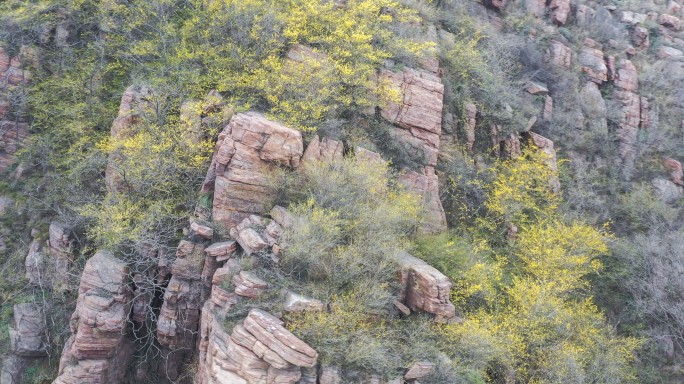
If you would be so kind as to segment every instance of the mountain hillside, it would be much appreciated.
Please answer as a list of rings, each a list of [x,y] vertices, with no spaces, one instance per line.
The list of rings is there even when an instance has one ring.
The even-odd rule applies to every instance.
[[[0,8],[0,384],[204,384],[681,383],[684,379],[684,132],[684,9],[673,0],[72,0],[4,0]]]

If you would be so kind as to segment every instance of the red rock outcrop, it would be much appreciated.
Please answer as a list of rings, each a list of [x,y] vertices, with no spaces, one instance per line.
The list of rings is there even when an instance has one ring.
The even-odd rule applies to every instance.
[[[670,181],[680,186],[684,186],[684,172],[682,166],[680,162],[674,159],[665,156],[662,160],[664,166],[668,172],[670,177]]]
[[[15,153],[21,148],[28,136],[28,124],[17,115],[13,113],[14,104],[13,106],[9,96],[12,91],[18,87],[24,86],[30,79],[31,74],[24,64],[31,65],[35,64],[37,56],[34,50],[24,46],[21,47],[19,55],[13,57],[0,45],[0,173],[5,173],[16,161]]]
[[[407,253],[403,252],[397,256],[397,261],[400,267],[400,293],[399,297],[402,302],[413,311],[420,311],[430,313],[435,315],[437,321],[449,321],[455,317],[455,306],[449,301],[450,291],[452,284],[448,278],[436,269],[423,261]]]
[[[590,80],[599,84],[607,80],[607,74],[608,70],[604,60],[603,51],[597,47],[600,47],[596,42],[590,39],[586,39],[580,52],[578,60],[584,73],[588,76]]]
[[[13,321],[10,322],[9,329],[10,347],[11,351],[14,355],[27,357],[30,356],[47,356],[47,348],[46,325],[42,307],[34,303],[23,303],[21,304],[15,304],[13,308]]]
[[[567,21],[571,8],[569,0],[552,0],[550,4],[551,13],[552,21],[559,25],[564,25]]]
[[[320,139],[318,135],[315,135],[306,148],[302,157],[302,163],[305,164],[314,161],[320,161],[328,163],[342,162],[344,154],[344,147],[342,142],[326,138]]]
[[[633,168],[636,155],[636,148],[635,148],[639,126],[648,125],[648,119],[647,104],[642,105],[642,99],[638,94],[638,74],[636,68],[630,60],[622,59],[617,63],[617,74],[614,80],[614,84],[616,88],[614,92],[614,99],[620,103],[621,111],[622,112],[616,133],[616,137],[618,142],[618,150],[621,160],[624,176],[629,178]]]
[[[441,125],[444,87],[438,77],[431,73],[420,70],[406,68],[401,72],[394,72],[384,69],[380,73],[380,83],[389,88],[391,94],[397,93],[399,96],[397,100],[388,100],[381,108],[381,116],[390,122],[398,126],[391,131],[392,135],[396,140],[413,148],[417,159],[421,159],[419,162],[425,165],[436,165],[441,131]]]
[[[53,384],[113,384],[122,383],[132,354],[132,346],[127,337],[128,317],[132,295],[129,286],[129,270],[125,263],[106,251],[99,251],[87,262],[82,275],[77,306],[71,320],[72,335],[66,343],[60,362],[59,375]]]
[[[182,240],[177,247],[176,257],[171,270],[172,276],[164,293],[164,301],[159,314],[157,324],[157,339],[162,346],[166,347],[163,353],[166,360],[165,374],[172,380],[178,376],[182,367],[182,362],[193,354],[200,320],[201,299],[203,287],[202,276],[205,258],[204,245]]]
[[[546,54],[547,60],[552,64],[558,66],[567,68],[570,67],[572,60],[572,53],[570,48],[564,44],[556,40],[552,40],[549,44]]]
[[[407,189],[421,196],[425,207],[427,211],[427,216],[425,224],[425,229],[429,232],[438,232],[447,228],[446,216],[439,195],[439,182],[434,167],[429,166],[425,166],[418,172],[404,169],[399,176],[399,180]]]
[[[263,214],[268,212],[274,192],[266,172],[275,164],[297,167],[303,154],[303,142],[301,133],[270,120],[257,113],[249,112],[235,115],[219,136],[213,158],[203,188],[204,192],[214,189],[213,220],[229,228],[236,226],[245,218],[253,214]]]
[[[650,48],[650,40],[649,31],[641,25],[637,25],[633,30],[632,35],[632,40],[635,46],[642,49]]]
[[[681,20],[675,16],[665,14],[661,14],[658,18],[658,23],[663,26],[670,29],[677,31],[681,30]]]

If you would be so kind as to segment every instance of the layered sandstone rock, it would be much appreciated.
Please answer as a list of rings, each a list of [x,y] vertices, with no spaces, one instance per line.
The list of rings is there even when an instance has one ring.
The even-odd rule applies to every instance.
[[[12,110],[17,106],[12,104],[10,95],[17,87],[21,87],[27,84],[30,79],[31,74],[29,70],[25,68],[24,61],[27,64],[35,64],[36,52],[22,45],[19,56],[11,57],[9,53],[0,45],[0,173],[7,171],[16,161],[15,153],[21,148],[28,136],[28,123]]]
[[[166,366],[164,371],[172,380],[179,376],[183,361],[193,354],[197,332],[199,328],[202,290],[204,285],[202,281],[202,275],[205,257],[203,245],[182,240],[177,247],[176,259],[173,263],[171,272],[172,276],[164,293],[164,302],[159,313],[157,325],[157,338],[160,344],[165,347]]]
[[[297,167],[303,154],[303,142],[301,133],[270,120],[257,113],[249,112],[235,115],[219,136],[214,156],[203,187],[206,192],[214,189],[213,220],[229,228],[236,226],[245,218],[253,214],[262,214],[267,213],[275,191],[269,182],[267,173],[276,164]]]
[[[389,100],[381,107],[381,116],[399,127],[392,130],[392,136],[399,142],[412,148],[416,158],[421,160],[420,164],[436,166],[441,130],[444,86],[436,75],[425,71],[406,68],[401,72],[394,72],[383,69],[380,76],[380,83],[388,87],[392,93],[397,93],[399,96],[398,100]]]
[[[226,332],[220,320],[220,315],[207,316],[208,325],[203,323],[203,340],[206,336],[206,352],[200,362],[200,370],[199,375],[201,384],[217,384],[240,383],[249,384],[272,383],[295,384],[302,378],[302,368],[316,367],[318,355],[316,351],[284,328],[282,321],[262,310],[252,309],[242,323],[234,326],[231,333]],[[207,310],[211,311],[208,305]]]
[[[430,313],[435,315],[437,321],[448,321],[455,317],[455,306],[449,301],[450,291],[452,284],[448,278],[436,269],[423,261],[407,253],[403,252],[396,257],[400,267],[400,300],[406,304],[412,311],[420,311]]]
[[[638,74],[636,68],[630,60],[622,59],[617,64],[617,74],[614,80],[614,84],[616,88],[614,92],[614,99],[618,101],[621,113],[616,136],[618,143],[618,150],[620,157],[624,176],[629,178],[631,174],[636,156],[636,146],[638,130],[640,126],[648,125],[648,115],[647,108],[642,103],[642,99],[638,94]]]
[[[665,156],[662,160],[663,165],[669,173],[670,181],[680,186],[684,186],[684,172],[682,166],[680,162],[674,159]]]
[[[318,161],[320,162],[331,163],[339,162],[343,160],[344,152],[344,147],[342,142],[327,138],[320,139],[318,135],[315,135],[308,145],[302,157],[302,163],[306,165],[308,163]]]
[[[549,44],[546,54],[547,61],[554,65],[562,67],[569,68],[571,64],[572,60],[572,53],[570,48],[564,44],[556,40],[552,40]]]
[[[602,50],[598,48],[599,46],[596,42],[590,39],[586,39],[578,58],[579,62],[582,67],[582,71],[587,75],[590,80],[599,84],[607,80],[607,74],[608,70],[604,60],[604,55]]]
[[[53,384],[113,384],[122,383],[132,354],[132,345],[127,337],[128,317],[132,295],[129,286],[130,281],[128,266],[106,251],[99,251],[87,262],[82,275],[77,306],[71,320],[72,335],[66,343],[60,363],[59,375]]]

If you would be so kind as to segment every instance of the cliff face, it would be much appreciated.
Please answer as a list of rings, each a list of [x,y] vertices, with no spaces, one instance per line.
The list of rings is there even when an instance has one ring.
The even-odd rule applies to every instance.
[[[586,2],[524,0],[469,3],[457,10],[475,15],[492,36],[472,38],[473,50],[483,40],[504,36],[539,50],[519,48],[524,70],[502,58],[476,61],[466,33],[437,18],[430,21],[391,14],[405,30],[420,30],[420,39],[444,48],[439,58],[431,54],[398,64],[381,54],[369,79],[308,85],[311,73],[282,79],[312,114],[307,97],[338,87],[357,97],[360,89],[374,96],[358,103],[332,98],[349,109],[328,118],[314,134],[258,109],[287,105],[279,88],[253,104],[242,102],[236,108],[230,90],[212,91],[202,100],[176,100],[177,92],[135,84],[124,90],[107,138],[91,146],[104,147],[83,170],[102,179],[94,194],[107,195],[97,207],[118,222],[135,223],[146,229],[171,222],[179,228],[161,240],[143,231],[140,242],[116,244],[116,252],[94,248],[88,220],[78,214],[92,209],[92,196],[83,194],[83,207],[69,211],[73,222],[46,219],[61,211],[58,199],[13,212],[25,200],[0,196],[0,252],[4,252],[15,222],[43,223],[24,229],[21,276],[30,295],[49,292],[51,301],[74,295],[67,340],[56,349],[62,352],[54,384],[150,382],[217,384],[330,384],[350,382],[398,384],[440,379],[443,370],[472,356],[396,351],[412,358],[383,376],[372,366],[351,369],[327,357],[334,343],[313,343],[324,331],[304,333],[297,321],[314,318],[329,328],[340,325],[325,317],[349,316],[341,304],[352,293],[371,302],[352,331],[389,327],[398,339],[410,331],[391,329],[400,321],[430,330],[452,330],[469,321],[464,314],[479,305],[491,312],[493,291],[510,293],[508,300],[497,296],[498,306],[522,298],[512,287],[523,280],[505,274],[524,268],[519,254],[514,262],[500,261],[520,250],[523,223],[507,216],[473,234],[467,231],[490,206],[481,195],[497,193],[488,186],[495,164],[514,164],[538,156],[548,180],[524,188],[552,200],[568,197],[567,221],[591,215],[597,225],[615,217],[618,236],[640,238],[644,229],[620,222],[634,220],[634,200],[670,220],[659,227],[676,232],[684,186],[680,146],[666,138],[684,136],[684,111],[675,91],[662,98],[654,89],[668,84],[652,72],[680,74],[684,45],[681,29],[682,6],[671,0],[657,12]],[[406,192],[420,208],[420,222],[404,231],[395,243],[380,237],[374,249],[352,247],[369,239],[347,235],[350,227],[377,228],[356,218],[339,225],[346,213],[320,207],[299,187],[312,169],[341,170],[349,161],[366,170],[380,164],[392,182],[375,185],[372,175],[365,182],[393,196]],[[0,45],[0,173],[40,197],[46,185],[32,187],[36,169],[57,180],[62,168],[37,163],[18,164],[20,149],[28,146],[31,118],[21,107],[21,97],[40,65],[37,50],[22,45],[15,55]],[[55,349],[49,313],[38,302],[11,302],[7,354],[2,367],[1,384],[27,383],[29,367],[49,363]],[[369,276],[358,271],[396,271],[392,276],[372,276],[386,292],[335,292],[312,296],[321,276],[345,281],[309,259],[301,271],[288,264],[288,250],[306,246],[326,262],[349,262],[344,245],[364,256],[353,262],[351,286]],[[148,174],[177,171],[172,177],[191,177],[188,168],[162,161],[184,147],[179,163],[201,163],[200,151],[211,152],[208,168],[193,202],[195,211],[163,222],[155,217],[186,209],[187,199],[162,207],[139,197],[171,195],[167,184],[144,183]],[[311,39],[311,46],[297,44],[278,53],[307,71],[344,74],[352,70],[333,51],[318,52],[325,39]],[[424,235],[440,254],[454,257],[448,263],[437,257],[433,265],[405,251],[407,238]],[[44,46],[64,46],[87,29],[62,24],[45,32]],[[658,358],[675,372],[680,337],[658,335]],[[480,369],[497,382],[516,382],[516,372],[492,364],[506,354],[498,349]],[[496,240],[485,246],[483,241],[463,252],[450,240],[443,247],[438,237],[454,235],[481,239],[482,232]],[[628,310],[611,302],[613,280],[600,297],[601,305],[616,305],[609,319],[618,325]],[[480,74],[481,65],[513,66],[524,77],[511,82],[507,74]],[[263,80],[283,68],[275,65],[250,74],[255,92],[271,87]],[[127,170],[134,153],[159,152],[158,161]],[[626,289],[640,305],[659,293]],[[665,316],[655,308],[644,317],[678,319],[680,314],[668,308]],[[176,142],[165,144],[165,127],[180,126]],[[291,244],[292,233],[318,239],[313,244]],[[453,331],[448,342],[467,345],[469,335]],[[549,261],[556,243],[524,250],[545,251]],[[449,67],[461,49],[468,65]],[[494,88],[507,81],[517,87],[512,98],[510,91]],[[327,218],[327,222],[304,221],[305,213]],[[425,343],[434,346],[444,342],[429,332]],[[505,192],[514,182],[514,175],[496,187]],[[614,194],[619,207],[600,209]],[[668,269],[651,265],[655,281]],[[363,345],[355,344],[350,360],[364,353]],[[110,26],[102,26],[97,37],[107,41]],[[142,206],[154,213],[141,219],[135,210]],[[525,346],[526,335],[505,342]],[[589,174],[606,182],[599,185],[584,180]],[[346,9],[346,2],[334,2],[330,11]],[[341,205],[358,197],[335,195]],[[494,332],[478,339],[495,345]],[[653,191],[653,196],[632,194],[632,189]],[[120,236],[131,227],[108,227]],[[322,250],[312,249],[328,240],[334,245]],[[657,243],[673,255],[678,247]],[[482,252],[495,261],[478,263]],[[247,38],[231,29],[229,39]],[[90,85],[106,81],[93,74]],[[389,261],[375,255],[391,251]],[[368,126],[378,130],[354,135]],[[412,215],[410,204],[405,204],[406,218]],[[584,282],[577,297],[586,298]],[[483,280],[468,287],[467,279]],[[127,209],[106,211],[117,204]],[[221,55],[243,50],[236,46]]]

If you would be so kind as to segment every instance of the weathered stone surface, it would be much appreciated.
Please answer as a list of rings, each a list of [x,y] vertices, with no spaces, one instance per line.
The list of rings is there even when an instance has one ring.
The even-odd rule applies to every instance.
[[[430,362],[417,362],[411,365],[411,366],[405,374],[403,379],[410,380],[421,379],[431,374],[435,367],[435,364]]]
[[[657,56],[660,59],[674,59],[681,58],[684,54],[681,50],[675,48],[664,46],[663,46],[658,49]]]
[[[580,26],[585,26],[592,22],[596,18],[596,13],[595,9],[583,4],[578,4],[576,8],[575,19],[576,23]]]
[[[128,318],[132,296],[129,286],[129,270],[125,263],[106,251],[99,251],[87,262],[83,272],[76,309],[71,319],[72,335],[66,344],[60,363],[59,375],[54,384],[78,384],[82,383],[99,384],[113,384],[122,383],[126,372],[128,362],[132,356],[132,346],[126,335],[128,326]]]
[[[547,60],[552,64],[558,66],[567,68],[571,66],[572,56],[571,49],[564,44],[556,40],[552,40],[549,44],[547,51]]]
[[[395,139],[417,148],[424,152],[424,165],[436,165],[436,154],[439,144],[439,137],[441,133],[441,125],[444,87],[438,77],[431,73],[425,71],[406,68],[401,72],[394,72],[384,69],[380,73],[380,83],[395,91],[401,96],[397,102],[391,100],[386,102],[381,108],[381,114],[383,118],[404,129],[393,131]]]
[[[268,243],[264,238],[261,233],[266,224],[263,219],[255,215],[251,215],[246,218],[238,225],[231,229],[230,233],[233,238],[235,238],[238,243],[247,255],[251,255],[252,253],[260,251],[268,247]]]
[[[555,172],[557,169],[557,165],[556,152],[554,148],[554,144],[551,140],[533,132],[526,132],[524,135],[531,145],[539,149],[545,156],[545,162],[548,167]],[[556,193],[560,192],[560,183],[558,177],[554,177],[549,181],[551,190]]]
[[[467,103],[465,106],[466,118],[465,126],[466,138],[466,145],[468,152],[472,154],[473,150],[473,146],[475,141],[475,132],[477,121],[477,108],[475,104],[471,103]]]
[[[657,178],[651,181],[660,199],[667,203],[672,203],[684,197],[684,190],[681,186],[674,183],[668,180],[661,178]]]
[[[658,18],[658,23],[663,26],[667,28],[669,28],[673,30],[678,31],[681,29],[681,21],[678,17],[670,15],[665,14],[661,14]]]
[[[214,257],[219,261],[223,261],[229,259],[235,252],[237,248],[237,242],[232,240],[228,241],[222,242],[212,244],[204,250],[208,255]]]
[[[588,128],[597,133],[608,133],[607,122],[607,108],[606,103],[596,83],[588,81],[586,82],[579,95],[580,107],[585,118],[589,125]]]
[[[542,119],[545,120],[550,120],[553,116],[553,99],[550,95],[546,95],[544,100],[544,104],[542,112]]]
[[[544,15],[546,8],[546,1],[542,0],[524,0],[524,4],[526,12],[531,15],[536,16],[534,17],[540,18]]]
[[[669,157],[664,157],[662,160],[663,165],[666,169],[670,177],[670,181],[680,186],[684,186],[684,172],[681,163],[678,161]]]
[[[422,168],[420,173],[415,171],[404,169],[399,176],[399,180],[406,189],[415,193],[422,197],[422,201],[427,211],[427,216],[425,224],[425,229],[429,232],[438,232],[447,229],[446,215],[439,196],[439,191],[438,178],[433,167],[427,166]]]
[[[339,368],[335,367],[322,367],[320,373],[319,380],[319,384],[342,384],[342,380]]]
[[[211,240],[213,237],[214,233],[214,229],[206,225],[203,225],[195,221],[191,223],[190,229],[197,235],[203,238]]]
[[[214,189],[213,220],[229,228],[236,226],[245,218],[252,214],[262,214],[267,213],[275,192],[268,179],[267,173],[275,163],[293,167],[298,166],[303,152],[303,142],[301,133],[270,120],[257,113],[249,112],[235,115],[219,136],[214,156],[206,177],[203,189],[207,191]]]
[[[318,311],[322,311],[324,308],[324,304],[319,300],[310,298],[297,294],[293,292],[288,292],[286,295],[285,302],[283,308],[285,311],[292,312]]]
[[[530,82],[526,85],[525,89],[527,92],[533,95],[539,95],[537,94],[545,95],[548,93],[548,89],[545,84],[543,84],[535,82]]]
[[[161,344],[173,350],[183,350],[189,353],[194,349],[197,330],[199,326],[199,312],[202,305],[200,301],[202,290],[202,280],[203,262],[205,258],[203,245],[183,240],[178,244],[176,258],[172,266],[172,276],[164,293],[164,301],[158,317],[157,332],[157,338]]]
[[[449,279],[436,269],[423,261],[405,252],[397,255],[397,260],[400,266],[400,300],[406,304],[412,311],[422,311],[436,315],[437,321],[447,321],[455,317],[455,308],[449,299],[450,291],[452,284]]]
[[[509,0],[486,0],[485,3],[488,6],[500,11],[504,9],[505,8],[508,1]]]
[[[649,32],[644,26],[638,25],[634,27],[632,34],[632,41],[636,47],[643,49],[650,48],[650,39]]]
[[[31,285],[42,286],[49,284],[46,274],[45,267],[45,256],[43,250],[42,242],[35,239],[30,243],[28,254],[25,260],[25,276]]]
[[[28,136],[28,123],[11,121],[0,118],[0,173],[7,171],[16,161],[15,155],[22,146]]]
[[[235,294],[242,297],[251,298],[259,297],[262,293],[268,289],[268,283],[259,278],[253,273],[245,271],[242,271],[232,277],[232,281],[235,287]]]
[[[667,13],[675,15],[680,14],[682,10],[682,6],[678,3],[676,1],[670,0],[667,5]]]
[[[551,12],[552,21],[559,25],[564,25],[567,21],[571,8],[569,0],[551,0],[550,6]]]
[[[275,205],[270,212],[271,218],[283,228],[288,228],[292,226],[294,222],[294,216],[290,213],[283,207]]]
[[[25,357],[18,356],[10,354],[3,361],[0,373],[0,384],[24,384],[25,382],[24,377],[29,359]]]
[[[584,73],[588,76],[590,80],[599,84],[607,80],[607,74],[608,70],[604,60],[603,52],[600,49],[594,48],[593,40],[587,39],[589,42],[585,41],[585,45],[583,46],[578,59]]]
[[[18,356],[47,356],[46,328],[46,324],[43,311],[41,306],[34,303],[23,303],[21,304],[15,304],[13,308],[13,319],[10,323],[9,328],[9,333],[11,352]]]
[[[303,164],[319,161],[327,163],[333,163],[342,161],[344,149],[343,143],[339,141],[326,138],[320,139],[317,134],[311,141],[304,152],[302,159]]]

